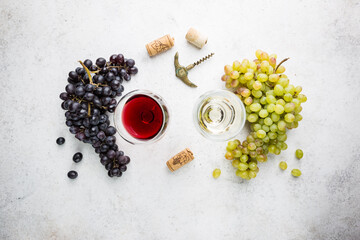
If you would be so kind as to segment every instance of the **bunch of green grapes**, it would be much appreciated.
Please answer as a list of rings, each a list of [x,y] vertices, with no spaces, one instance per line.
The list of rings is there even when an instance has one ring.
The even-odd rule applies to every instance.
[[[242,143],[239,140],[229,141],[226,149],[225,159],[232,160],[232,164],[236,169],[236,175],[242,178],[247,179],[255,178],[259,170],[258,163],[267,161],[267,154],[270,153],[278,155],[289,146],[285,143],[287,138],[286,131],[298,127],[298,122],[302,120],[301,112],[302,108],[301,104],[307,101],[307,97],[301,93],[303,87],[290,84],[288,78],[284,73],[286,68],[281,64],[287,60],[286,58],[277,65],[277,54],[268,55],[265,51],[257,50],[255,54],[257,59],[250,61],[245,58],[242,62],[234,61],[232,66],[228,65],[224,67],[225,74],[220,78],[226,83],[226,87],[234,92],[244,103],[247,114],[247,119],[251,124],[251,132]]]

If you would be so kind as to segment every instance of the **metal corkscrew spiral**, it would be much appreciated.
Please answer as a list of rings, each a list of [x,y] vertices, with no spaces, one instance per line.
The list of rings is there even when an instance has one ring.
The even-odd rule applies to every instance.
[[[214,53],[212,53],[206,56],[194,63],[195,66],[198,65],[208,59],[214,55]]]

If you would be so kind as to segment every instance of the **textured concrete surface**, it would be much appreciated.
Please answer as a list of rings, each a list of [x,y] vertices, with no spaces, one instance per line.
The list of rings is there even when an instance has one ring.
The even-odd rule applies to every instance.
[[[43,0],[23,1],[1,0],[0,5],[0,120],[1,126],[0,153],[0,239],[188,239],[360,239],[360,141],[359,106],[360,2],[355,0],[295,1],[235,1],[154,1],[47,1]],[[196,98],[205,91],[224,87],[220,79],[224,65],[237,59],[254,57],[254,51],[258,48],[278,54],[279,58],[291,57],[286,64],[288,76],[293,83],[302,85],[309,101],[304,105],[303,120],[298,128],[288,134],[289,149],[260,166],[260,172],[255,180],[245,182],[236,178],[230,163],[223,159],[225,143],[214,143],[204,139],[196,132],[192,122],[192,106]],[[172,112],[170,129],[162,140],[149,146],[132,146],[118,139],[119,146],[133,158],[127,173],[120,179],[109,179],[90,146],[80,143],[68,132],[58,96],[65,86],[67,73],[78,66],[77,60],[89,58],[106,57],[119,52],[135,59],[140,71],[125,87],[126,91],[138,88],[150,89],[166,98]],[[212,59],[192,70],[189,76],[200,87],[191,90],[174,77],[173,58],[176,51],[180,52],[181,63],[190,63],[211,52],[217,53]],[[144,44],[168,33],[175,37],[175,45],[170,51],[153,58],[148,58]],[[188,146],[194,151],[196,159],[179,171],[170,174],[165,164],[167,158]],[[185,34],[191,25],[209,36],[208,44],[200,51],[185,41]],[[291,178],[289,170],[283,172],[277,167],[280,160],[287,160],[290,169],[299,167],[304,174],[298,179]],[[82,151],[85,157],[81,163],[75,165],[71,159],[75,151]],[[65,176],[71,168],[77,170],[80,176],[74,182]],[[222,169],[222,176],[215,181],[210,175],[216,166]],[[293,157],[296,148],[304,149],[304,158],[299,161]],[[55,139],[60,136],[67,138],[63,146],[55,145]],[[239,138],[246,136],[245,130]]]

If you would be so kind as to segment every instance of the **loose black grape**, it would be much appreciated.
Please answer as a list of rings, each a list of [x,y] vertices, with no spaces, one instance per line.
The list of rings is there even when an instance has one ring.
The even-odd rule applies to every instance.
[[[78,174],[76,171],[72,170],[73,171],[69,171],[67,175],[70,179],[74,179],[77,178]]]
[[[78,152],[74,154],[73,157],[73,161],[76,163],[80,162],[82,160],[83,156],[81,152]]]
[[[106,62],[107,61],[103,58],[98,58],[96,61],[96,65],[101,68],[105,66]]]
[[[57,137],[56,143],[59,145],[61,145],[65,143],[65,139],[63,137],[59,137],[58,139]]]

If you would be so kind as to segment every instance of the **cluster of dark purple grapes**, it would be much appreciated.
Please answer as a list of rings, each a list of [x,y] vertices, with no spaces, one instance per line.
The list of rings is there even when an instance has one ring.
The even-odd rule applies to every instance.
[[[108,62],[103,58],[98,58],[94,64],[88,59],[81,63],[82,67],[79,67],[74,71],[69,72],[68,80],[69,84],[65,87],[66,92],[61,93],[59,98],[63,100],[61,107],[65,110],[66,124],[69,128],[69,131],[79,140],[85,143],[90,143],[95,148],[95,152],[99,154],[100,158],[100,162],[104,165],[110,177],[120,177],[127,169],[127,165],[130,161],[129,156],[124,156],[124,152],[118,149],[115,136],[116,130],[110,123],[107,112],[113,113],[117,104],[116,96],[121,96],[124,89],[122,85],[123,80],[127,81],[131,81],[131,74],[136,74],[139,70],[134,66],[136,62],[132,59],[125,59],[122,54],[115,54],[110,57]]]

